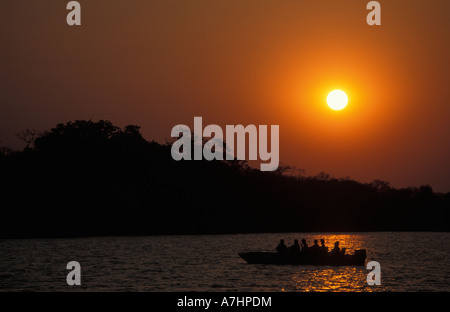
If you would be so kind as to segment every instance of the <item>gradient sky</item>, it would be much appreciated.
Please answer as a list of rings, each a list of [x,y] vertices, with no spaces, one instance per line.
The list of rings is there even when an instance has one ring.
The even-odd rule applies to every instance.
[[[0,1],[0,139],[3,145],[20,148],[24,145],[13,135],[23,128],[49,129],[58,123],[78,119],[107,119],[120,126],[139,124],[146,138],[164,142],[175,124],[193,125],[193,116],[202,116],[204,124],[280,124],[280,158],[282,162],[305,169],[308,176],[324,171],[338,177],[349,177],[364,182],[382,178],[397,187],[431,185],[435,191],[450,191],[450,100],[450,0],[381,0],[382,26],[367,26],[366,0],[330,0],[312,1],[290,0],[112,0],[82,1],[82,27],[71,27],[66,24],[66,1],[42,0]],[[332,89],[342,89],[349,95],[349,105],[342,111],[331,111],[326,104],[326,96]]]

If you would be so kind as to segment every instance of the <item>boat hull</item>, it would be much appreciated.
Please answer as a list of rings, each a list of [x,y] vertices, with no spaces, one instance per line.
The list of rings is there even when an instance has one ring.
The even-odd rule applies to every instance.
[[[328,254],[324,255],[309,255],[305,254],[291,255],[285,255],[274,252],[245,252],[239,253],[239,256],[247,262],[251,264],[265,264],[288,265],[315,265],[338,266],[360,266],[365,265],[366,254],[366,250],[357,250],[354,255],[332,255]]]

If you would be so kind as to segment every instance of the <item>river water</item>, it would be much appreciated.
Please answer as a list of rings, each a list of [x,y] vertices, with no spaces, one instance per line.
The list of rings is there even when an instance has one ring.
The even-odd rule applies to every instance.
[[[64,239],[38,239],[0,240],[0,291],[7,291],[278,291],[450,291],[450,233],[428,233],[383,232],[379,233],[301,233],[214,235],[197,236],[193,235],[124,237],[99,237]],[[336,240],[351,253],[356,249],[366,248],[368,261],[378,261],[381,266],[381,286],[367,286],[366,277],[369,272],[364,266],[356,267],[252,265],[242,260],[237,253],[244,251],[272,251],[282,237],[289,246],[296,239],[306,239],[311,246],[314,239],[324,238],[330,248]],[[81,266],[81,286],[68,286],[66,282],[67,271],[66,266],[69,261],[78,261]]]

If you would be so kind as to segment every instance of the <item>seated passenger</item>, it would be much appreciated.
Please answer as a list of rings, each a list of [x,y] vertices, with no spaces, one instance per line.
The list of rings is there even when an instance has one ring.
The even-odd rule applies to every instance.
[[[339,255],[340,253],[339,242],[337,242],[339,241],[335,242],[334,247],[331,251],[331,254],[334,255]]]
[[[297,239],[296,238],[293,245],[289,247],[289,253],[292,254],[296,254],[300,253],[300,247],[299,243]]]
[[[302,247],[301,251],[303,252],[307,252],[308,250],[308,246],[305,239],[302,239]]]
[[[281,239],[279,244],[276,248],[277,252],[281,254],[286,254],[288,250],[286,244],[285,246],[284,241],[285,240]]]
[[[323,254],[327,254],[328,250],[328,247],[325,246],[325,242],[324,239],[321,239],[321,247],[320,247],[322,255]]]
[[[318,244],[318,240],[314,240],[314,245],[309,248],[309,251],[314,254],[319,254],[320,250],[320,246]]]

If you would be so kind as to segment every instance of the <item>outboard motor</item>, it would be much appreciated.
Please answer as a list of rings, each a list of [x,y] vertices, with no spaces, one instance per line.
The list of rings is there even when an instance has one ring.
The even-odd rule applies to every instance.
[[[358,256],[366,258],[366,250],[364,249],[357,249],[359,250],[355,250],[355,256]]]
[[[365,264],[366,254],[366,250],[364,249],[358,249],[360,250],[355,250],[355,258],[357,258],[360,265],[364,265]]]

